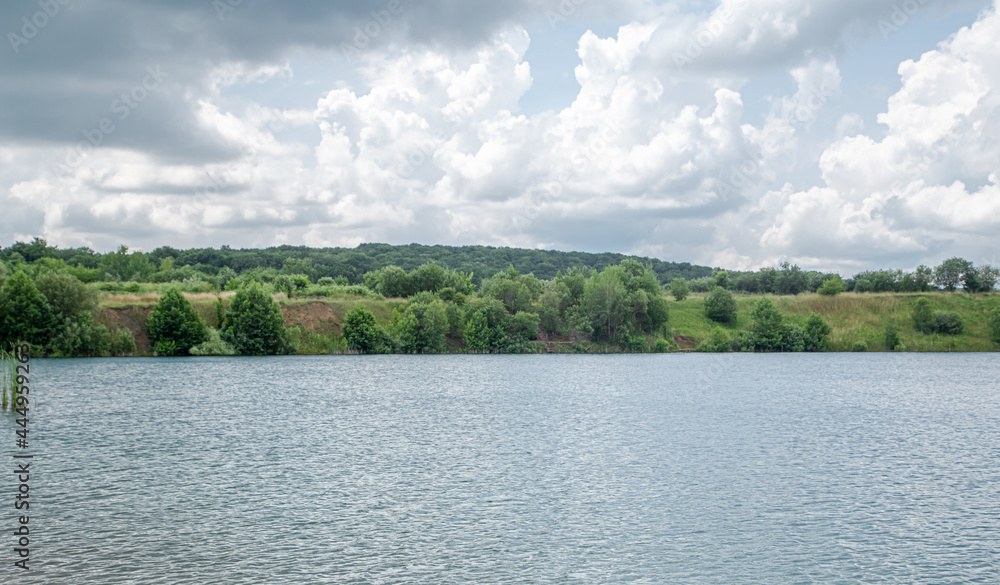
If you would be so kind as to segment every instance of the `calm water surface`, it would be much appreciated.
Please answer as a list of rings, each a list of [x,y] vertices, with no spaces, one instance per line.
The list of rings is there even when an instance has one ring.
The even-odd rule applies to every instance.
[[[688,355],[583,356],[423,356],[34,360],[32,369],[36,406],[31,421],[34,452],[31,519],[34,570],[18,583],[84,584],[539,583],[999,583],[1000,572],[1000,361],[992,354]],[[13,538],[6,536],[0,582],[10,582]],[[15,510],[5,503],[0,518],[4,533],[14,526]],[[15,437],[9,423],[3,438],[9,459]],[[3,494],[16,490],[8,473]]]

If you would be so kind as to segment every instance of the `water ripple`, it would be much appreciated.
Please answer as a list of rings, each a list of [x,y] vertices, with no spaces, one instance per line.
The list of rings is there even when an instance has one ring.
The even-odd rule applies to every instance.
[[[1000,368],[992,355],[772,355],[768,356],[419,356],[37,360],[34,445],[32,525],[35,568],[21,583],[123,584],[502,583],[1000,583],[1000,397],[995,386]]]

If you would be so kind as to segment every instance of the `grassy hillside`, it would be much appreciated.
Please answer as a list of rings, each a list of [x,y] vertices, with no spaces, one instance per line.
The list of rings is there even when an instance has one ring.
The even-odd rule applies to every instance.
[[[862,294],[845,293],[832,298],[813,294],[771,298],[787,320],[803,324],[812,312],[819,313],[833,328],[831,338],[835,351],[852,351],[864,346],[869,351],[886,351],[884,339],[886,325],[892,323],[897,327],[904,351],[997,351],[1000,345],[990,341],[986,317],[989,310],[1000,304],[1000,294],[982,295],[935,293],[913,294]],[[373,312],[381,325],[389,324],[393,309],[405,304],[400,298],[379,300],[343,295],[324,298],[288,298],[279,293],[274,297],[280,304],[293,340],[299,345],[300,353],[338,353],[346,349],[341,338],[343,318],[356,304],[363,304]],[[108,294],[102,296],[97,320],[112,329],[128,327],[135,333],[139,354],[150,354],[150,345],[145,323],[159,296],[156,292],[132,295]],[[703,295],[694,295],[680,303],[671,299],[669,328],[676,349],[693,349],[719,325],[704,317]],[[956,311],[965,321],[965,334],[955,336],[920,333],[914,330],[911,317],[916,300],[922,297],[929,299],[933,311]],[[210,326],[217,327],[215,294],[185,294]],[[760,295],[737,295],[738,321],[735,325],[724,327],[731,335],[750,326],[749,313]],[[464,351],[461,339],[449,338],[449,351]],[[558,352],[571,350],[576,344],[547,345]],[[233,293],[223,293],[222,297],[227,304]]]
[[[990,341],[986,322],[987,312],[1000,303],[1000,294],[970,295],[962,293],[907,293],[862,294],[846,293],[831,297],[814,294],[770,297],[775,305],[787,319],[802,325],[812,312],[819,313],[834,328],[831,337],[835,351],[852,351],[858,343],[866,345],[869,351],[887,351],[884,340],[886,326],[891,323],[897,327],[905,351],[996,351],[1000,346]],[[681,335],[700,341],[708,337],[717,324],[704,317],[703,295],[695,295],[683,301],[671,303],[670,325],[675,336]],[[913,307],[917,299],[922,297],[929,300],[932,311],[955,311],[961,315],[965,324],[965,333],[957,336],[932,334],[927,336],[914,330],[912,319]],[[731,327],[725,327],[731,334],[748,327],[750,323],[749,314],[760,295],[736,296],[739,322]]]

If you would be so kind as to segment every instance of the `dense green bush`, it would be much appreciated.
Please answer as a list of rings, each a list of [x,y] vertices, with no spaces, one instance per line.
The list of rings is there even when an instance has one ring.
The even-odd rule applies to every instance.
[[[97,289],[104,292],[121,293],[142,293],[142,286],[137,282],[103,282],[96,285]]]
[[[192,347],[207,340],[208,330],[206,323],[198,314],[190,303],[177,288],[172,287],[163,294],[150,314],[148,328],[150,339],[154,345],[154,351],[159,355],[187,355]]]
[[[822,295],[834,296],[845,291],[845,285],[839,275],[834,275],[823,282],[817,292]]]
[[[49,303],[45,297],[38,289],[34,281],[23,270],[18,270],[8,279],[0,293],[0,345],[6,347],[13,343],[20,341],[27,342],[40,348],[45,346],[49,340],[55,323]]]
[[[807,350],[807,336],[805,330],[797,324],[792,323],[786,325],[782,328],[780,344],[780,351],[785,352],[802,352]]]
[[[503,337],[502,329],[494,327],[490,327],[486,313],[477,309],[467,321],[463,334],[463,338],[467,348],[474,351],[497,351],[501,345]]]
[[[625,287],[620,276],[620,272],[613,267],[609,268],[588,280],[585,286],[583,301],[582,305],[593,329],[593,341],[612,343],[620,343],[628,332],[630,308]]]
[[[363,305],[358,304],[346,315],[343,327],[343,334],[349,348],[364,353],[386,353],[392,348],[387,334],[377,323],[374,314]]]
[[[953,312],[938,311],[933,313],[932,320],[932,330],[936,333],[951,335],[958,335],[964,333],[964,323],[959,313]]]
[[[706,317],[714,321],[722,323],[735,323],[737,319],[737,307],[735,299],[732,293],[727,290],[720,287],[715,287],[709,292],[704,301]]]
[[[660,338],[656,340],[654,347],[654,351],[657,353],[666,353],[671,350],[671,346],[670,342],[665,339]]]
[[[446,334],[449,330],[447,314],[445,304],[436,298],[427,302],[414,301],[418,297],[412,297],[403,309],[394,309],[393,314],[393,321],[391,325],[391,333],[396,349],[403,353],[438,353],[446,350]]]
[[[231,356],[237,354],[236,348],[222,340],[221,335],[217,329],[209,328],[208,339],[204,342],[191,348],[188,353],[195,356]]]
[[[648,343],[645,337],[641,335],[626,334],[626,335],[621,345],[622,351],[633,353],[641,353],[648,350]]]
[[[468,349],[478,351],[499,352],[504,348],[507,340],[507,331],[510,321],[510,316],[502,302],[496,299],[477,299],[469,304],[466,313],[468,317],[464,330],[463,337]]]
[[[67,319],[75,318],[81,312],[92,313],[97,307],[97,292],[66,271],[59,271],[45,270],[35,277],[35,281],[39,291],[46,297],[54,317],[60,324]]]
[[[295,350],[291,345],[284,327],[284,318],[278,305],[260,285],[254,282],[250,282],[239,289],[231,302],[221,334],[224,341],[234,346],[240,355],[278,355],[291,353]]]
[[[817,352],[818,351],[826,351],[830,344],[829,336],[832,332],[832,327],[817,313],[812,313],[808,319],[805,328],[805,351]]]
[[[539,330],[539,324],[540,320],[538,314],[521,311],[511,317],[510,324],[510,334],[526,341],[537,338]]]
[[[95,324],[92,313],[83,311],[78,313],[75,317],[64,319],[62,327],[55,332],[50,341],[49,346],[53,355],[57,357],[100,357],[108,354],[111,346],[111,334],[104,325]]]
[[[712,332],[709,338],[704,340],[698,346],[697,351],[711,353],[721,353],[733,351],[732,342],[726,332],[720,327],[715,327]]]
[[[412,271],[408,272],[396,265],[388,265],[376,270],[364,274],[364,283],[370,289],[386,297],[407,297],[422,292],[436,292],[444,288],[450,287],[464,294],[470,294],[474,289],[472,282],[472,275],[450,269],[446,269],[433,262],[423,264]]]
[[[898,329],[894,323],[887,323],[884,332],[884,339],[886,347],[890,352],[900,346],[901,342]]]
[[[684,300],[688,297],[690,290],[686,280],[682,278],[676,278],[671,283],[669,292],[678,302]]]
[[[110,354],[113,356],[125,356],[134,355],[138,351],[133,332],[127,328],[121,328],[111,337]]]
[[[498,273],[481,284],[480,296],[498,299],[503,303],[509,314],[513,315],[519,311],[530,311],[532,302],[542,295],[543,289],[542,283],[532,275],[522,275],[511,267],[507,271]]]
[[[296,288],[290,276],[288,275],[282,274],[275,277],[272,282],[275,291],[285,293],[288,298],[292,298],[294,296]]]
[[[802,349],[784,349],[783,337],[785,330],[783,317],[768,297],[764,297],[757,302],[751,312],[750,317],[752,321],[749,331],[755,351],[771,352],[776,351],[802,351]],[[800,334],[797,338],[790,338],[786,342],[795,348],[800,344],[804,347],[804,337]]]

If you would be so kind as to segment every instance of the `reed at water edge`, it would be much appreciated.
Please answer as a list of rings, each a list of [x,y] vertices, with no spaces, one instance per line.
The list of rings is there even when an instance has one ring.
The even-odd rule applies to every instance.
[[[0,392],[3,411],[14,407],[17,389],[17,361],[14,348],[12,346],[11,351],[4,349],[0,349]]]

